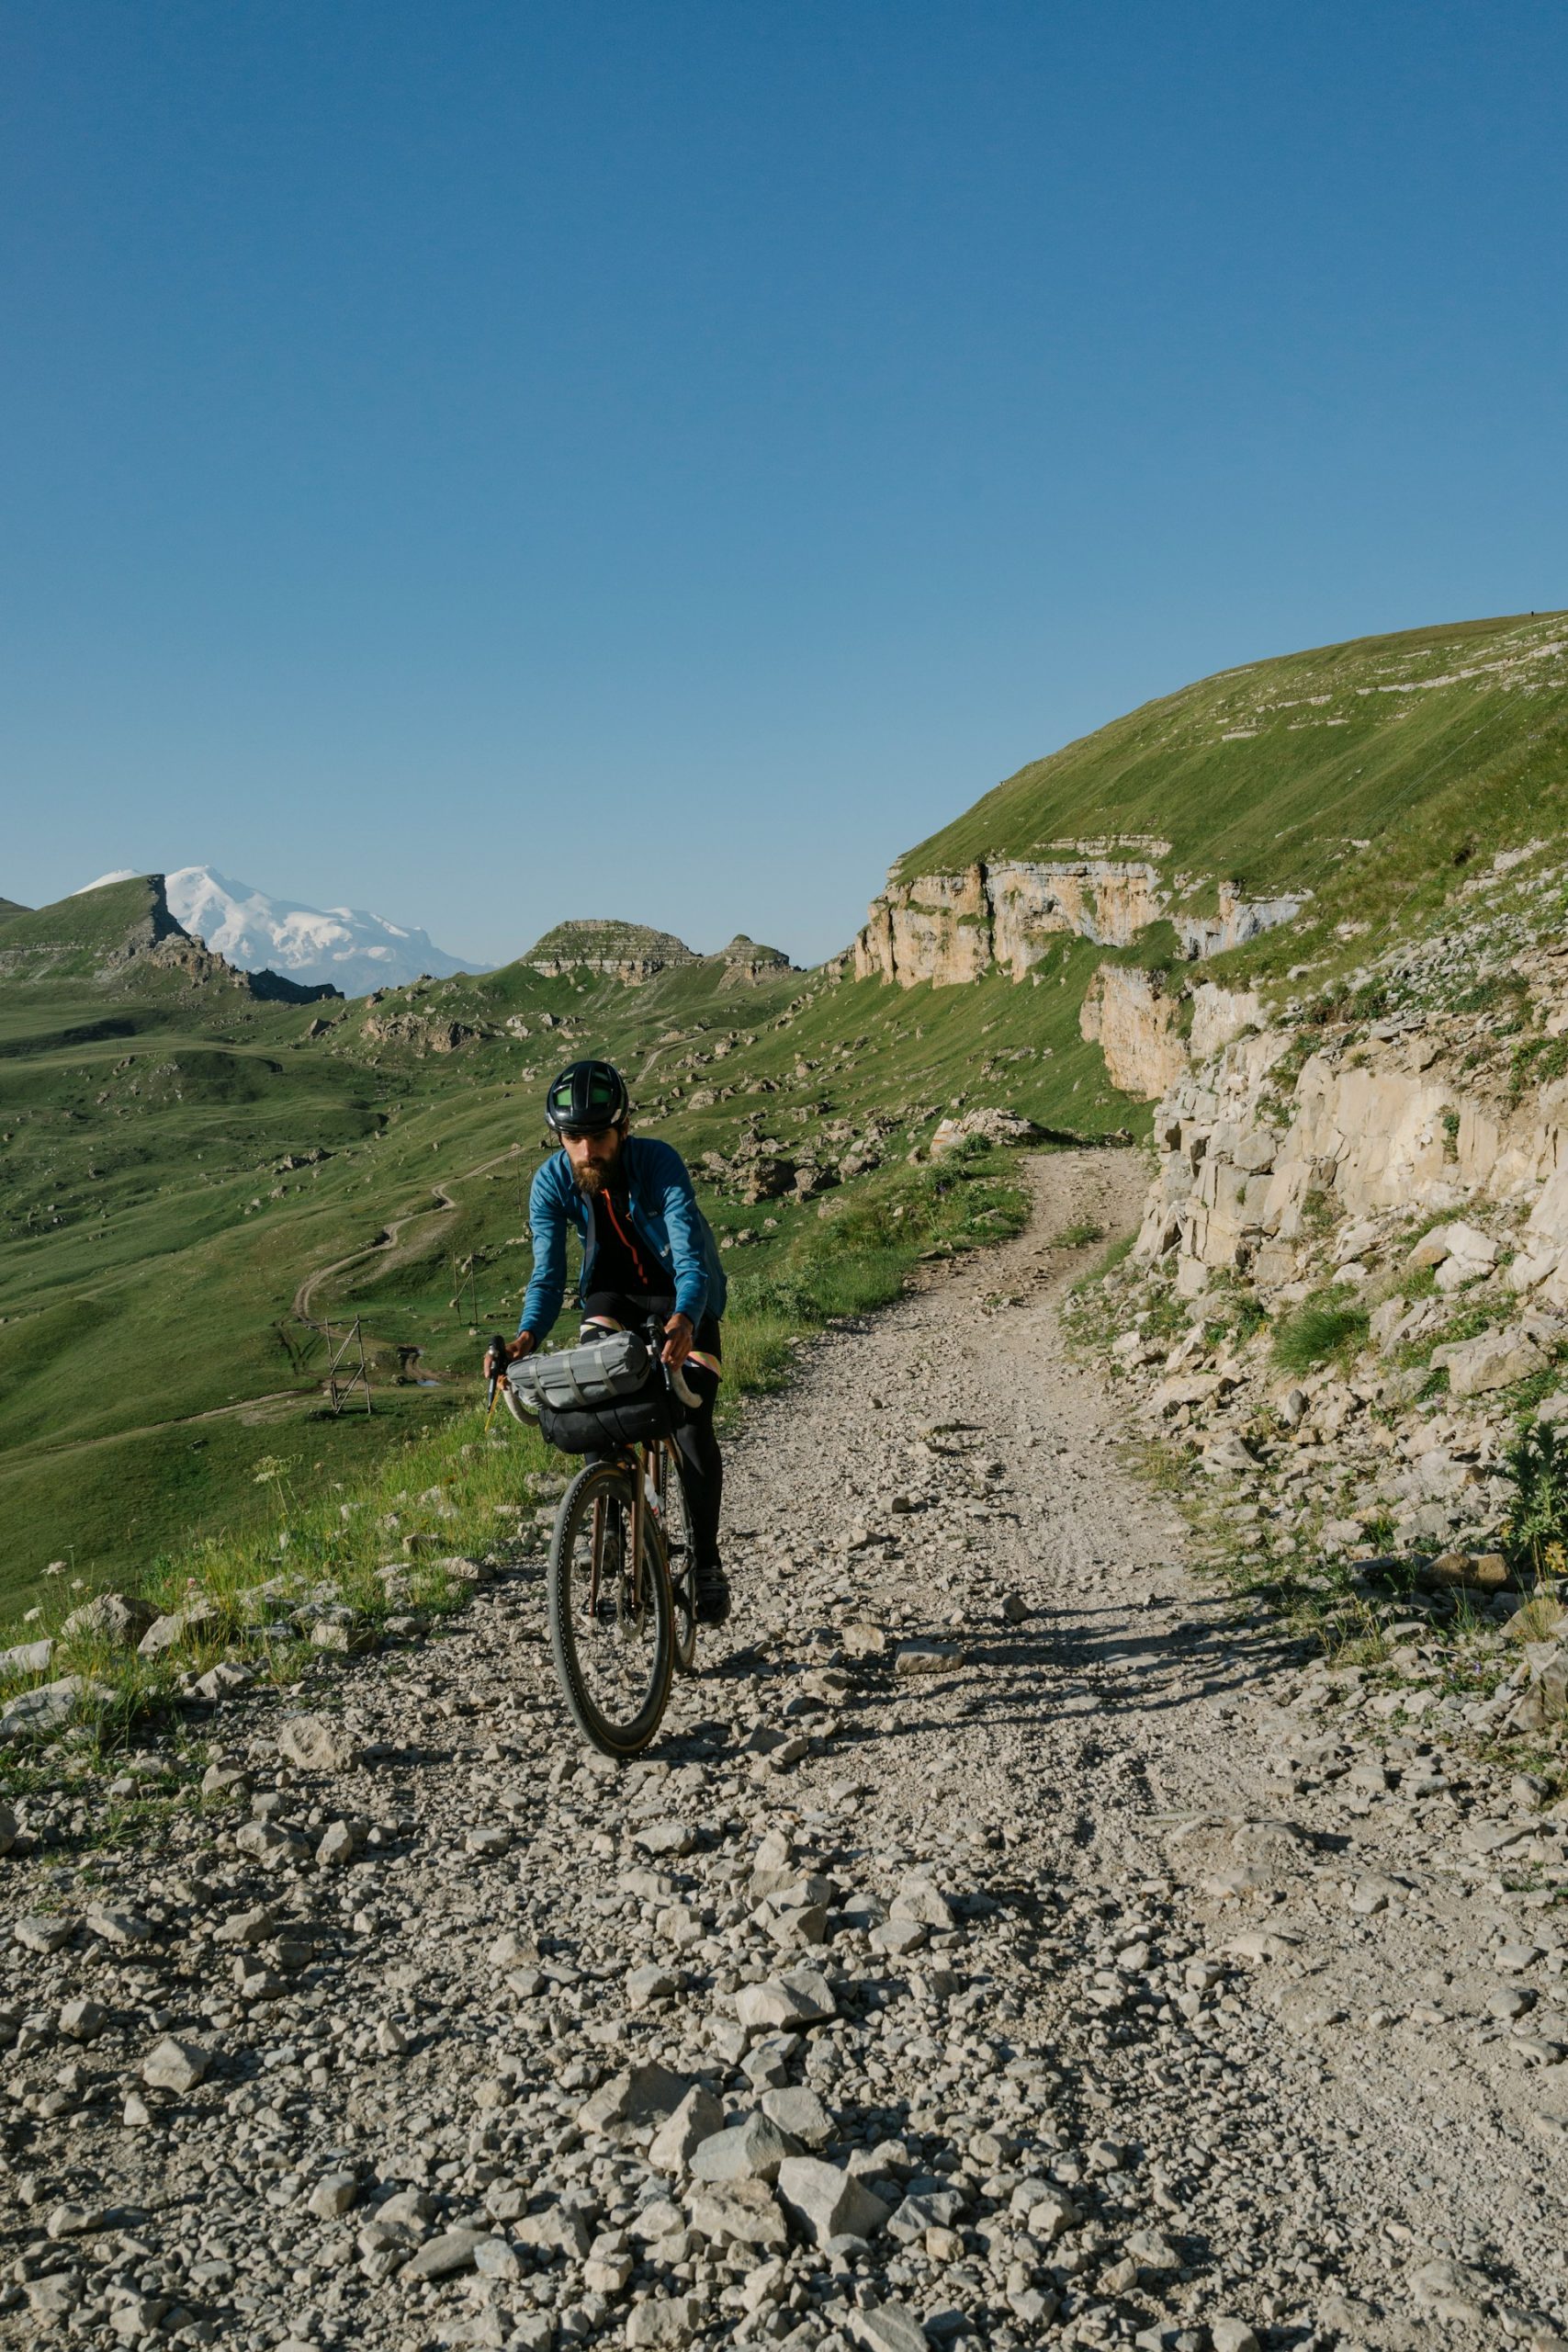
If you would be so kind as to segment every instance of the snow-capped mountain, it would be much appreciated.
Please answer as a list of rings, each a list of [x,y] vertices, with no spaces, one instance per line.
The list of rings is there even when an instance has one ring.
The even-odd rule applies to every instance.
[[[447,955],[433,944],[424,930],[396,924],[372,912],[346,908],[319,909],[272,896],[203,865],[169,871],[164,877],[169,909],[182,926],[234,965],[250,971],[267,967],[304,984],[329,982],[352,998],[381,987],[400,985],[426,974],[438,978],[462,971],[478,972],[490,967]],[[89,889],[127,876],[121,872],[100,876]]]

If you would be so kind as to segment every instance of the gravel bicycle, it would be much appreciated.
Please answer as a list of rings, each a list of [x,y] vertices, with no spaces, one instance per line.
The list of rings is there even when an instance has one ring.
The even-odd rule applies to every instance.
[[[541,1378],[570,1384],[578,1358],[603,1364],[604,1342],[552,1357],[528,1356],[495,1379],[515,1418],[536,1420],[547,1441],[590,1455],[562,1496],[556,1517],[547,1566],[548,1618],[553,1659],[570,1713],[585,1739],[607,1755],[629,1758],[648,1747],[663,1718],[674,1670],[693,1671],[696,1647],[695,1563],[673,1430],[698,1400],[680,1373],[660,1361],[661,1330],[650,1323],[646,1334],[617,1334],[643,1351],[641,1387],[599,1407],[561,1413],[541,1397]]]

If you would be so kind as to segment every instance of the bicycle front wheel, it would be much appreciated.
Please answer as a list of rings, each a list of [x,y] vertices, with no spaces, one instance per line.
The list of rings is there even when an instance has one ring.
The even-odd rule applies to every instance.
[[[694,1557],[678,1453],[672,1444],[660,1448],[656,1491],[673,1603],[675,1668],[683,1674],[694,1671],[697,1632]]]
[[[570,1487],[559,1508],[549,1559],[549,1626],[555,1664],[570,1712],[585,1739],[611,1757],[626,1758],[646,1748],[662,1719],[671,1684],[674,1646],[671,1589],[663,1555],[650,1512],[645,1518],[641,1574],[633,1573],[633,1471],[615,1463],[586,1465]]]

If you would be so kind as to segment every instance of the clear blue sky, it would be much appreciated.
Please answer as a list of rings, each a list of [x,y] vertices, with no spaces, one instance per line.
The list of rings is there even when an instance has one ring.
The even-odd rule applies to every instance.
[[[111,867],[204,862],[298,899],[370,905],[470,956],[501,961],[568,913],[643,918],[711,948],[740,927],[812,959],[843,944],[891,858],[1020,764],[1158,692],[1247,659],[1372,630],[1564,604],[1566,17],[1551,5],[1153,6],[567,0],[549,6],[348,0],[13,0],[0,13],[0,783],[6,804],[0,892],[39,903]]]

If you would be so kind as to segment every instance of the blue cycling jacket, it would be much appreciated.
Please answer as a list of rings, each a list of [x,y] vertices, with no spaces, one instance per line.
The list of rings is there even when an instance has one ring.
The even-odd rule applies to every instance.
[[[727,1301],[727,1279],[711,1229],[698,1205],[686,1166],[675,1148],[657,1139],[628,1136],[622,1145],[622,1163],[628,1183],[630,1211],[637,1231],[668,1276],[676,1309],[697,1324],[705,1314],[722,1316]],[[560,1314],[566,1290],[566,1235],[569,1219],[584,1241],[579,1297],[591,1295],[596,1246],[592,1204],[578,1191],[565,1150],[553,1154],[537,1170],[529,1194],[534,1265],[518,1327],[540,1342],[550,1330]]]

